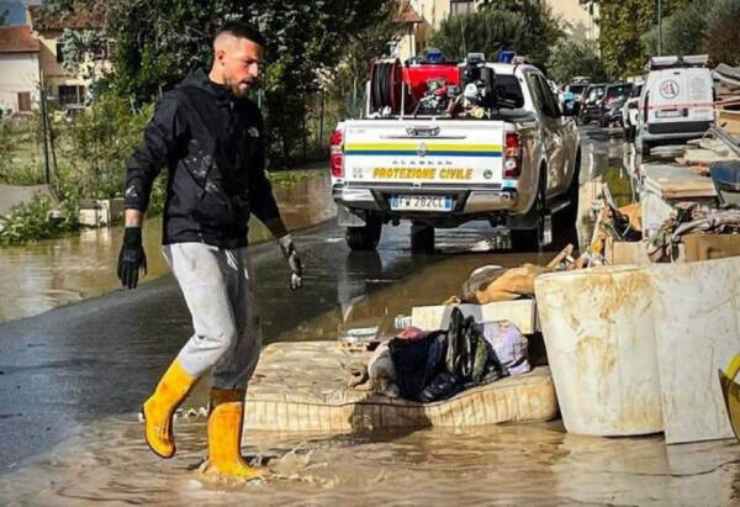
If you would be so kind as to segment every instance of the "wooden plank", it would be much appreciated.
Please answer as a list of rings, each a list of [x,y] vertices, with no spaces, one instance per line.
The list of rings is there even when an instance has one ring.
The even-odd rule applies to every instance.
[[[693,197],[705,198],[710,197],[716,197],[716,191],[711,178],[699,175],[687,167],[674,164],[645,164],[643,168],[645,176],[644,187],[664,199],[689,199]]]

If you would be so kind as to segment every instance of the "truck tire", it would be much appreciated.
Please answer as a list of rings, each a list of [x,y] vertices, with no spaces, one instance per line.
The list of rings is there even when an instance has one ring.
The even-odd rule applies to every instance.
[[[640,141],[639,145],[639,150],[643,158],[649,156],[650,156],[650,152],[652,147],[651,144],[645,141]]]
[[[435,234],[434,227],[429,225],[416,222],[412,224],[411,231],[411,253],[424,253],[429,254],[434,252]]]
[[[382,229],[382,222],[380,218],[369,213],[366,219],[366,225],[361,227],[347,227],[345,235],[346,242],[350,249],[354,251],[368,251],[375,250],[380,240]]]
[[[512,248],[515,252],[535,251],[539,250],[544,238],[544,234],[546,207],[546,170],[544,167],[540,169],[540,180],[538,185],[537,196],[529,212],[536,218],[536,227],[529,229],[516,229],[510,231],[510,236]]]

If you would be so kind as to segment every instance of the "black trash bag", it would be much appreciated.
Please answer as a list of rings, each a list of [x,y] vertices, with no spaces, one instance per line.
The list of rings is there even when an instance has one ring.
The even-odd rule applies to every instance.
[[[423,339],[413,341],[396,338],[389,341],[389,349],[396,373],[396,383],[403,398],[417,401],[421,401],[421,393],[437,374],[443,370],[446,342],[445,332],[437,332],[431,334]]]

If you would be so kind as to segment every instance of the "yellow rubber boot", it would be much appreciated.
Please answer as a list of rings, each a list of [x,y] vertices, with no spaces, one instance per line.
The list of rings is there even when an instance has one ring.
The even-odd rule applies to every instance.
[[[242,436],[244,409],[245,390],[228,390],[213,388],[211,392],[211,410],[208,421],[208,450],[209,458],[206,473],[217,473],[223,477],[237,479],[246,481],[263,477],[263,472],[248,465],[241,455],[240,448]]]
[[[732,358],[725,372],[719,369],[719,379],[729,419],[734,433],[737,439],[740,440],[740,385],[735,382],[735,378],[740,371],[740,353]]]
[[[176,359],[164,374],[151,397],[143,405],[142,412],[145,423],[145,440],[152,451],[157,455],[163,458],[168,459],[174,456],[176,450],[172,426],[174,412],[198,380],[185,371],[178,360]]]

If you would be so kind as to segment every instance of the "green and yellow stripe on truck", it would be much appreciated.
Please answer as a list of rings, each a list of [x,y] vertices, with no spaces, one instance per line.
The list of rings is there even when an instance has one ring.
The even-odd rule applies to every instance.
[[[427,141],[410,143],[346,143],[344,151],[345,155],[350,156],[418,156],[422,153],[428,156],[469,157],[489,157],[496,158],[502,156],[502,146],[498,144],[462,144],[438,143]]]

